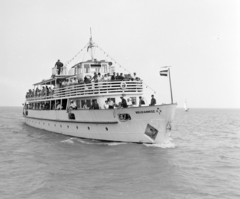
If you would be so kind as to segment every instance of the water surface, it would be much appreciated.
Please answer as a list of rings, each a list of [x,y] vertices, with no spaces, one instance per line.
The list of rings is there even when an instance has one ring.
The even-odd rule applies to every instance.
[[[65,136],[34,128],[25,124],[22,115],[22,108],[0,107],[0,198],[34,198],[73,199],[114,198],[137,198],[141,199],[150,198],[176,199],[187,198],[195,199],[210,198],[240,198],[240,110],[229,109],[192,109],[187,113],[181,109],[177,109],[172,128],[171,143],[167,145],[150,145],[112,142],[112,143],[99,142]]]

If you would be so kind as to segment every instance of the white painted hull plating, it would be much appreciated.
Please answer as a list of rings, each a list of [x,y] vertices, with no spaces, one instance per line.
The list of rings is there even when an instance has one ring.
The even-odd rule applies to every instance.
[[[79,110],[71,111],[75,116],[75,120],[68,119],[68,114],[66,110],[28,110],[28,114],[25,118],[26,123],[30,126],[61,134],[83,138],[112,141],[130,142],[151,143],[163,143],[169,139],[169,132],[171,129],[171,123],[175,114],[176,104],[169,104],[167,105],[163,105],[139,107],[120,109],[96,110]],[[129,114],[132,120],[122,121],[119,118],[119,114]],[[149,135],[149,127],[153,129],[157,133],[152,136],[151,131]]]

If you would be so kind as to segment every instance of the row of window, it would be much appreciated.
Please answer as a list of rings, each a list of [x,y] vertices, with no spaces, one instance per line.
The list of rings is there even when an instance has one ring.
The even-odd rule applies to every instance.
[[[39,122],[32,120],[29,119],[27,120],[33,123],[37,123],[41,124],[41,122]],[[108,131],[108,127],[105,127],[106,131]],[[46,123],[42,122],[43,125],[46,125],[44,124]],[[62,129],[62,125],[58,125],[61,127]],[[67,128],[69,128],[69,125],[67,125]],[[76,126],[76,129],[78,129],[78,126]],[[88,127],[88,130],[90,130],[90,127]],[[56,127],[56,124],[53,125]],[[49,126],[50,126],[49,122],[48,125]]]
[[[50,101],[43,102],[29,103],[28,108],[30,109],[47,110],[54,110],[56,108],[56,104],[55,100],[51,100],[51,104]],[[77,109],[83,109],[85,103],[88,109],[89,108],[91,107],[92,101],[97,101],[97,99],[89,99],[83,100],[77,99],[76,101]],[[63,99],[61,100],[56,100],[59,101],[62,106],[62,110],[66,110],[67,100],[68,99]],[[136,99],[136,97],[129,97],[131,100],[132,105],[136,105],[137,104]],[[108,98],[112,100],[114,104],[116,103],[115,100],[116,102],[115,98]],[[103,109],[103,105],[101,104],[98,105]]]
[[[84,71],[84,73],[94,73],[92,72],[101,73],[109,73],[110,71],[110,67],[105,64],[100,65],[100,67],[91,67],[90,64],[84,64],[84,66],[79,66],[75,68],[75,72],[74,72],[75,74],[79,73],[83,73],[83,69]],[[77,71],[78,69],[78,73]]]

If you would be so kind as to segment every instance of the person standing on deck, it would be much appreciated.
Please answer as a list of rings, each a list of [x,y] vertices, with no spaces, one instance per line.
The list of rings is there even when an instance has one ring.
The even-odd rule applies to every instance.
[[[108,101],[106,99],[104,106],[103,105],[104,109],[109,109]]]
[[[60,60],[58,60],[55,65],[55,66],[58,70],[58,75],[60,75],[61,70],[63,67],[63,63],[60,62]]]
[[[149,106],[154,106],[156,103],[156,98],[155,100],[154,95],[151,95],[152,99],[151,98],[151,102]]]
[[[114,109],[114,103],[110,97],[108,100],[109,109]]]
[[[57,110],[61,110],[62,108],[62,106],[58,100],[56,103],[56,108],[55,109]]]
[[[123,108],[127,108],[128,106],[126,100],[122,97],[120,97],[122,101],[121,104],[122,109]]]
[[[134,81],[137,80],[136,72],[134,72],[132,78]]]
[[[70,109],[77,110],[77,106],[75,102],[76,101],[71,100],[70,107]]]
[[[107,82],[108,80],[107,74],[104,74],[103,79],[104,82]]]
[[[107,81],[111,81],[111,77],[109,72],[107,75]]]
[[[92,100],[92,104],[90,108],[91,109],[99,109],[99,104],[98,106],[97,100]]]
[[[130,97],[129,99],[128,97],[127,102],[128,107],[132,107],[133,105]]]
[[[140,106],[145,105],[145,101],[143,100],[141,96],[139,98],[139,107],[142,107]]]
[[[117,81],[121,81],[121,80],[118,72],[116,75],[115,81],[116,80]]]
[[[123,73],[120,73],[119,80],[121,81],[125,80],[124,79]]]
[[[116,79],[115,72],[113,72],[113,75],[111,77],[111,81],[115,81]]]
[[[86,101],[82,101],[82,109],[88,109]]]
[[[94,72],[94,75],[92,79],[94,82],[98,82],[98,76],[96,72]]]

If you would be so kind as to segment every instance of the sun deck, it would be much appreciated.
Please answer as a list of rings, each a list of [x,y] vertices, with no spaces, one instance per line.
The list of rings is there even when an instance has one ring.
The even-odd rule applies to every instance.
[[[74,98],[79,97],[100,96],[114,95],[129,94],[137,94],[141,95],[143,92],[143,85],[142,81],[109,81],[107,82],[96,82],[98,83],[93,82],[88,84],[74,84],[67,86],[66,86],[59,88],[54,88],[52,92],[47,95],[48,94],[42,93],[34,94],[34,96],[29,97],[26,99],[28,102],[45,101],[56,99]]]

